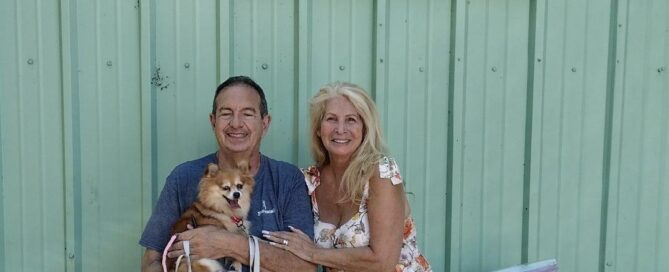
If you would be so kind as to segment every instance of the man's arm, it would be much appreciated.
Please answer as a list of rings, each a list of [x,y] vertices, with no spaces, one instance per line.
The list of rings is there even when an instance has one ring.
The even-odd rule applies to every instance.
[[[141,267],[141,271],[144,272],[158,272],[162,271],[161,262],[161,253],[155,250],[146,248],[142,261]]]
[[[142,271],[162,271],[161,261],[162,261],[161,251],[158,251],[152,248],[160,248],[166,245],[171,235],[171,226],[179,219],[179,207],[177,185],[176,185],[180,176],[176,167],[167,178],[156,205],[145,227],[140,240],[140,245],[145,248],[141,266]]]

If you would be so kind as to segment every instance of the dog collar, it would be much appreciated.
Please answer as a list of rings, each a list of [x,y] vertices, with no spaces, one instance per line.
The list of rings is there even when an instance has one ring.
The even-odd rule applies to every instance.
[[[232,216],[230,217],[233,222],[238,226],[236,227],[241,227],[243,226],[243,222],[242,218],[236,217],[237,216]]]

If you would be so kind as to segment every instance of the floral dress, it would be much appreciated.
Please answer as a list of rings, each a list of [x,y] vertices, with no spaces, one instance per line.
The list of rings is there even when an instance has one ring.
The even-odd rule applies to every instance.
[[[325,222],[319,220],[319,212],[315,194],[315,190],[320,184],[320,172],[314,165],[303,170],[312,202],[314,217],[314,241],[319,247],[326,248],[342,248],[361,247],[368,246],[370,238],[367,210],[367,204],[369,181],[365,184],[362,199],[357,213],[350,219],[338,228],[335,225]],[[424,271],[433,271],[426,259],[420,252],[416,244],[416,232],[414,222],[412,217],[407,217],[404,222],[403,243],[398,264],[395,266],[395,270],[404,272],[413,271],[419,272]],[[379,162],[379,170],[381,178],[388,179],[395,185],[402,183],[402,178],[396,163],[392,158],[384,157]]]

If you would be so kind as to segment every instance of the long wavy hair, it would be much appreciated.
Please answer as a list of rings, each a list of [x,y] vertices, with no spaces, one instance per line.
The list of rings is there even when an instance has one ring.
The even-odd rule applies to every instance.
[[[330,163],[329,153],[325,148],[318,133],[321,128],[321,124],[324,117],[327,101],[332,98],[340,96],[344,97],[353,105],[363,122],[363,137],[360,145],[351,156],[351,160],[342,177],[340,189],[344,194],[339,201],[341,203],[350,201],[359,205],[363,192],[364,186],[374,172],[374,168],[378,167],[379,161],[384,155],[386,151],[382,136],[379,115],[374,102],[362,88],[354,84],[345,82],[336,82],[321,87],[319,91],[310,101],[311,128],[311,152],[318,168],[321,169]]]

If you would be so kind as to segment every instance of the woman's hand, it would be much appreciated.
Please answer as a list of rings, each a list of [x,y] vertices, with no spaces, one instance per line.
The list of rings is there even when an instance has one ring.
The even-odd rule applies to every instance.
[[[287,232],[283,231],[279,232],[275,232],[263,231],[263,236],[269,240],[270,240],[270,245],[287,250],[302,259],[307,261],[312,262],[314,252],[317,248],[312,240],[304,233],[300,230],[291,226],[289,226],[292,232]]]

